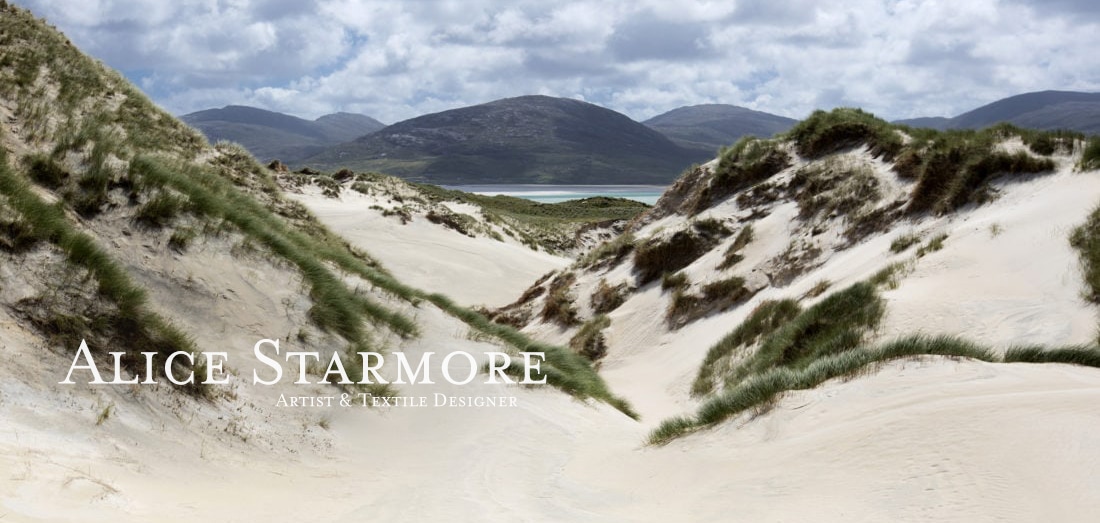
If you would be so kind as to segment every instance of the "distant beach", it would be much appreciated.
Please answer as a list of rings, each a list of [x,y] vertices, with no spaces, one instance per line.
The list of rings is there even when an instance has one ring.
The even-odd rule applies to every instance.
[[[552,185],[530,184],[502,184],[500,185],[464,185],[444,186],[448,188],[471,193],[487,195],[506,195],[524,198],[544,203],[557,203],[570,200],[601,196],[624,198],[635,200],[651,205],[655,204],[658,199],[667,187],[655,185]]]

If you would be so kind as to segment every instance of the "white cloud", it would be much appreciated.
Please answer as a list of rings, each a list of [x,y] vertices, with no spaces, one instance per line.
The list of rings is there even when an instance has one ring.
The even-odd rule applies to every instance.
[[[382,0],[72,0],[17,0],[65,30],[77,45],[127,74],[169,110],[181,113],[237,102],[309,117],[340,110],[362,112],[389,122],[439,110],[531,93],[582,98],[643,119],[678,106],[699,103],[730,103],[794,117],[835,105],[859,105],[887,117],[953,115],[1005,96],[1040,89],[1099,90],[1100,72],[1093,51],[1100,43],[1100,10],[1088,1],[979,0],[972,2],[865,0],[842,2],[747,0],[636,1],[444,0],[398,2]]]

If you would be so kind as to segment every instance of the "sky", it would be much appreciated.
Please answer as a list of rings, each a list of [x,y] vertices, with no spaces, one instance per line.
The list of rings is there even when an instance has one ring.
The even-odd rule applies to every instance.
[[[953,116],[1009,95],[1048,89],[1100,92],[1100,3],[1093,0],[954,0],[950,1],[854,0],[838,2],[763,0],[607,0],[601,1],[483,0],[13,0],[64,31],[77,46],[125,75],[174,115],[237,103],[310,118],[338,111],[361,113],[391,123],[424,114],[515,96],[539,94],[579,99],[613,109],[640,121],[681,106],[709,103],[732,104],[794,118],[838,106],[858,106],[889,119],[923,116]]]

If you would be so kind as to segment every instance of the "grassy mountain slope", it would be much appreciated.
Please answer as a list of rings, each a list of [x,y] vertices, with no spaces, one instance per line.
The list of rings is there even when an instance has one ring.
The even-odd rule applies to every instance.
[[[239,143],[260,160],[266,162],[276,159],[292,163],[317,153],[327,147],[352,140],[383,128],[384,124],[364,115],[341,113],[326,115],[311,121],[279,113],[246,106],[227,106],[219,109],[210,109],[183,115],[180,119],[199,130],[212,142],[223,140]]]
[[[1055,130],[1062,129],[1092,134],[1100,134],[1100,93],[1090,93],[1066,91],[1043,91],[1022,94],[999,100],[951,118],[922,118],[899,120],[898,124],[943,130],[948,129],[978,129],[1000,123],[1008,123],[1024,128],[1042,130]]]
[[[539,96],[524,96],[422,116],[394,124],[377,133],[332,148],[305,161],[306,165],[324,170],[334,170],[345,167],[357,170],[384,172],[414,181],[439,184],[496,183],[628,184],[665,183],[699,156],[676,145],[659,133],[616,112],[577,100]]]

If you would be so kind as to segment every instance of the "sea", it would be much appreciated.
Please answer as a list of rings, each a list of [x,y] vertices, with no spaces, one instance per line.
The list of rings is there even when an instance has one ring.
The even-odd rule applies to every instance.
[[[504,184],[500,185],[450,185],[444,187],[466,192],[485,195],[505,195],[523,198],[545,203],[556,203],[578,199],[601,196],[631,199],[651,205],[655,203],[668,186],[650,185],[554,185],[532,184]]]

